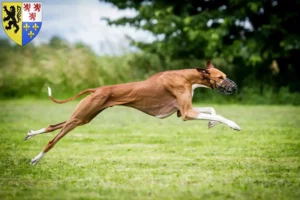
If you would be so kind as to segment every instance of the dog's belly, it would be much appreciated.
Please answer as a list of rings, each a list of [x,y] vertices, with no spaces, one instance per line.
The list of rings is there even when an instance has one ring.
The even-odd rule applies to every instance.
[[[171,111],[167,113],[164,113],[154,116],[161,119],[166,118],[170,116],[175,113],[178,109],[176,108]]]
[[[172,100],[170,101],[160,102],[156,102],[152,104],[131,104],[125,105],[139,110],[145,113],[162,119],[167,117],[171,115],[177,111],[178,109],[177,101],[176,100]]]

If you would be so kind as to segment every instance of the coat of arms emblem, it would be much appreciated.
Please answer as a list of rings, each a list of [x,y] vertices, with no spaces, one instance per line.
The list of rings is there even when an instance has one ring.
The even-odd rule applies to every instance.
[[[41,28],[42,24],[42,2],[2,2],[2,25],[8,37],[18,44],[22,46],[26,45],[34,39],[38,34]]]

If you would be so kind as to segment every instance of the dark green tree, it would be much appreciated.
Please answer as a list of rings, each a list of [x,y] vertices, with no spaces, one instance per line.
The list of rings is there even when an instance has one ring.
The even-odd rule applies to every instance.
[[[137,28],[151,32],[155,39],[152,43],[148,43],[132,40],[133,45],[138,46],[141,50],[159,55],[163,59],[167,57],[174,59],[189,59],[194,58],[198,59],[217,58],[222,58],[229,64],[234,66],[232,74],[240,84],[246,81],[254,81],[262,86],[266,84],[273,85],[275,89],[284,86],[289,86],[292,91],[300,91],[300,62],[298,57],[300,56],[300,31],[299,27],[300,17],[300,4],[299,0],[171,0],[125,0],[99,0],[111,3],[120,9],[133,9],[137,11],[137,15],[133,17],[126,17],[112,21],[107,19],[109,24],[120,25],[130,25]]]

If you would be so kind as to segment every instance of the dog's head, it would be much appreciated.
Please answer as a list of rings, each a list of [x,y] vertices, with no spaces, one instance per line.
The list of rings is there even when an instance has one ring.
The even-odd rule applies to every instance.
[[[226,77],[226,74],[225,74],[221,71],[215,68],[213,64],[209,61],[206,62],[206,67],[205,69],[197,68],[197,70],[200,74],[201,78],[201,84],[202,84],[212,89],[216,90],[220,93],[222,94],[229,95],[233,94],[237,91],[237,87],[236,83]]]

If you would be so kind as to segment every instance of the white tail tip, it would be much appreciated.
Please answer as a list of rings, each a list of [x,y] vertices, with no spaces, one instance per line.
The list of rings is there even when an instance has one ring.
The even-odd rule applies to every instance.
[[[51,88],[49,86],[48,89],[48,96],[52,96]]]

